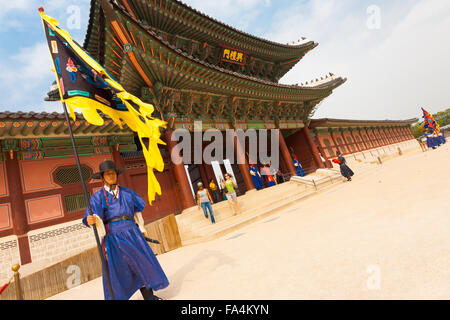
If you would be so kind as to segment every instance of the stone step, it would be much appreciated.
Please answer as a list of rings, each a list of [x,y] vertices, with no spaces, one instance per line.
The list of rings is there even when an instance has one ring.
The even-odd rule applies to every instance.
[[[212,240],[230,233],[257,221],[265,218],[276,212],[280,209],[297,201],[300,201],[318,193],[324,192],[332,188],[339,183],[344,183],[345,179],[341,179],[320,189],[316,190],[313,188],[305,188],[304,191],[296,195],[292,195],[284,199],[280,199],[270,205],[266,205],[263,209],[257,212],[249,213],[243,213],[230,217],[219,223],[213,224],[196,231],[196,233],[189,233],[181,237],[183,246],[190,245],[206,241]]]
[[[304,191],[305,187],[296,185],[298,184],[286,182],[286,186],[281,187],[283,184],[269,188],[274,190],[269,197],[262,190],[256,192],[256,195],[251,198],[244,198],[244,196],[238,197],[238,199],[242,213],[247,213],[260,210],[264,207],[273,202],[277,202],[289,196],[298,194]],[[188,216],[182,217],[181,215],[177,216],[177,222],[181,233],[188,233],[199,228],[210,225],[211,224],[210,220],[205,218],[202,210],[197,209],[196,212],[190,212]],[[233,216],[233,212],[227,201],[224,203],[220,203],[213,205],[213,213],[216,221],[219,222]],[[260,200],[273,199],[273,201],[262,201]]]
[[[284,201],[290,200],[292,198],[306,191],[306,188],[299,188],[297,185],[296,188],[290,192],[282,194],[274,195],[270,198],[264,198],[265,201],[261,201],[259,198],[257,202],[250,203],[246,203],[242,202],[240,206],[241,208],[241,214],[252,214]],[[228,208],[228,211],[226,215],[223,215],[224,218],[233,217],[231,208]],[[223,217],[218,216],[216,220],[219,221]]]
[[[181,236],[183,246],[197,243],[214,239],[230,233],[254,222],[264,218],[274,213],[278,210],[294,202],[310,196],[316,193],[315,190],[305,189],[305,191],[295,195],[289,195],[291,196],[279,200],[272,203],[252,212],[245,212],[228,218],[223,221],[198,229],[195,233],[187,234]]]
[[[298,187],[294,184],[290,184],[289,182],[285,182],[285,183],[269,188],[257,191],[253,191],[244,195],[238,197],[238,200],[241,205],[241,209],[244,211],[246,207],[253,206],[255,202],[260,203],[259,199],[264,198],[270,195],[270,197],[275,197],[281,194],[288,192],[296,191]],[[197,206],[190,208],[183,211],[181,214],[176,216],[178,225],[182,225],[187,224],[191,225],[195,221],[205,220],[202,209],[199,211]],[[212,204],[213,212],[220,216],[223,211],[229,211],[231,210],[229,206],[228,201],[223,201],[218,203]],[[200,211],[201,215],[198,215]]]

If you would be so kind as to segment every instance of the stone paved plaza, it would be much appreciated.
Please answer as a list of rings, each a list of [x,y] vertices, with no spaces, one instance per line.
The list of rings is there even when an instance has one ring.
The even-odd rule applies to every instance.
[[[437,149],[407,154],[361,172],[356,169],[353,181],[337,185],[328,190],[284,208],[271,216],[216,240],[185,247],[157,256],[171,283],[169,287],[156,293],[164,299],[450,299],[450,204],[449,200],[450,190],[450,143]],[[104,299],[100,277],[77,288],[56,295],[50,299]],[[138,291],[131,299],[143,299]]]

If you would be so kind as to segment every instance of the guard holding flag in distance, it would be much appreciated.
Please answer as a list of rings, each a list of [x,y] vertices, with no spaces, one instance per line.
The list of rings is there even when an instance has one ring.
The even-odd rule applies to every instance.
[[[74,110],[79,108],[88,123],[101,126],[105,123],[98,111],[108,115],[121,129],[123,123],[138,134],[147,166],[149,204],[155,199],[155,193],[161,194],[161,188],[152,169],[163,171],[164,163],[157,144],[165,144],[160,138],[160,128],[166,126],[166,122],[152,117],[153,106],[145,103],[125,90],[121,85],[112,78],[108,72],[71,38],[68,32],[58,27],[58,21],[46,15],[42,6],[39,9],[52,61],[60,98],[63,106],[87,206],[83,223],[93,228],[102,264],[104,291],[105,299],[128,299],[140,288],[145,299],[160,299],[153,295],[153,291],[167,287],[169,283],[156,258],[143,235],[145,231],[141,212],[144,208],[146,203],[138,194],[131,190],[117,185],[117,175],[121,173],[121,169],[117,169],[112,161],[108,161],[100,163],[100,170],[93,178],[103,179],[104,187],[94,194],[90,200],[87,191],[84,180],[67,109],[69,109],[71,117],[75,120]],[[104,238],[100,245],[99,232]],[[140,224],[140,228],[136,226],[136,221]]]

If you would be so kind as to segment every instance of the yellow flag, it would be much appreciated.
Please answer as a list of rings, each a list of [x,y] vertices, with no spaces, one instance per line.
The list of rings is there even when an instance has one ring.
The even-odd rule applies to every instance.
[[[84,118],[91,124],[100,126],[104,124],[103,118],[99,115],[98,110],[107,115],[122,129],[122,121],[127,124],[129,128],[138,134],[147,166],[148,182],[148,195],[149,205],[155,198],[155,193],[161,195],[161,188],[154,174],[153,168],[161,172],[165,166],[157,144],[165,144],[160,138],[160,127],[166,127],[166,122],[152,117],[154,110],[153,105],[145,103],[125,90],[106,70],[72,39],[68,32],[58,27],[58,21],[48,16],[40,9],[41,16],[56,77],[61,101],[66,103],[71,117],[75,121],[76,117],[74,112],[77,108],[81,110]]]

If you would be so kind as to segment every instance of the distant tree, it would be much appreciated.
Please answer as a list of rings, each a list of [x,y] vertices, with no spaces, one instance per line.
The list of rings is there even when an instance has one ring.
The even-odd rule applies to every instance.
[[[438,123],[440,127],[442,127],[448,124],[450,124],[450,108],[443,111],[441,111],[433,115],[433,116]]]
[[[415,138],[418,138],[424,135],[424,124],[423,122],[421,123],[417,123],[412,126],[412,132]]]

